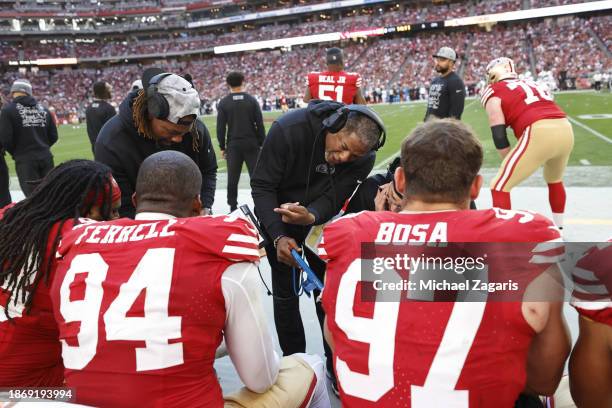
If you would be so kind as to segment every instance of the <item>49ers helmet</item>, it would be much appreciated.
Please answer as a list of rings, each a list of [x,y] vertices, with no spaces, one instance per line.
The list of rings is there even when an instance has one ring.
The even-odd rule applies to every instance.
[[[512,59],[505,57],[501,57],[493,60],[487,65],[486,72],[487,79],[488,83],[495,83],[501,80],[511,78],[517,78],[518,76],[515,69],[515,65]]]

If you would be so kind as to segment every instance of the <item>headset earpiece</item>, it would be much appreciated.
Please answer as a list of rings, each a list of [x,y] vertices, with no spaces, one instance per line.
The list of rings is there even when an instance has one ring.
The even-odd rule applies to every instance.
[[[149,114],[158,119],[166,119],[169,114],[169,105],[165,97],[158,93],[158,86],[161,81],[172,74],[170,73],[161,73],[150,79],[146,92],[147,102],[147,106]]]
[[[332,133],[336,133],[342,129],[345,125],[348,118],[348,115],[350,112],[347,106],[342,106],[329,116],[323,120],[322,125],[328,132]]]
[[[355,112],[366,116],[376,123],[380,130],[379,140],[373,150],[377,151],[379,149],[386,143],[386,130],[381,118],[371,109],[364,105],[351,104],[351,105],[342,106],[329,116],[323,120],[322,125],[329,133],[336,133],[342,129],[346,125],[350,112]]]

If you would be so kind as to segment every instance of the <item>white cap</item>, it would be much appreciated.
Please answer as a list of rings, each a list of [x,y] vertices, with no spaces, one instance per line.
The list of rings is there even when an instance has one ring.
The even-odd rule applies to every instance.
[[[132,91],[143,89],[143,86],[142,81],[143,80],[139,79],[137,80],[136,80],[132,83],[131,90]]]
[[[157,92],[165,97],[169,106],[169,116],[165,119],[175,124],[182,118],[189,115],[198,115],[200,107],[200,98],[198,93],[192,84],[179,75],[171,74],[161,80],[157,86]]]

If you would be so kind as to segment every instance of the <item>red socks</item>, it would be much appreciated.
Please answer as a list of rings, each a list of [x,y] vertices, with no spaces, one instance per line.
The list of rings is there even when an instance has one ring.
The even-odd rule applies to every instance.
[[[549,201],[550,205],[553,215],[553,219],[556,225],[561,228],[563,227],[563,214],[565,209],[566,199],[566,192],[564,186],[562,182],[558,182],[556,183],[548,184],[549,194]]]
[[[551,209],[553,213],[564,213],[566,200],[566,194],[563,182],[556,182],[558,183],[548,184],[549,194],[549,200]]]
[[[553,219],[556,225],[561,228],[563,227],[563,214],[565,209],[566,199],[566,194],[563,182],[558,182],[556,183],[548,184],[549,194],[549,202],[553,215]],[[493,207],[511,210],[511,202],[510,193],[496,190],[491,190],[492,195]]]

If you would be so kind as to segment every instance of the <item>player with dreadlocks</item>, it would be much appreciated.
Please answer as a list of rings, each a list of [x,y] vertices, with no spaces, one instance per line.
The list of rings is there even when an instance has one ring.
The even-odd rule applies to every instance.
[[[129,94],[119,107],[118,114],[109,120],[101,130],[96,141],[95,152],[95,160],[109,166],[120,187],[123,198],[120,212],[123,217],[135,217],[135,209],[130,197],[134,194],[138,171],[143,161],[154,153],[164,150],[176,150],[189,156],[199,168],[203,179],[200,195],[203,205],[203,215],[210,214],[213,202],[216,185],[217,162],[209,133],[202,121],[197,118],[200,110],[200,98],[198,92],[190,81],[178,75],[162,71],[158,68],[149,68],[143,74],[143,89]]]
[[[83,217],[98,220],[108,220],[118,218],[118,210],[121,200],[120,191],[107,166],[88,160],[71,160],[56,167],[44,178],[29,197],[0,213],[0,384],[5,387],[42,387],[61,386],[63,382],[63,368],[60,344],[49,295],[49,288],[55,268],[54,255],[63,234],[71,229]]]

